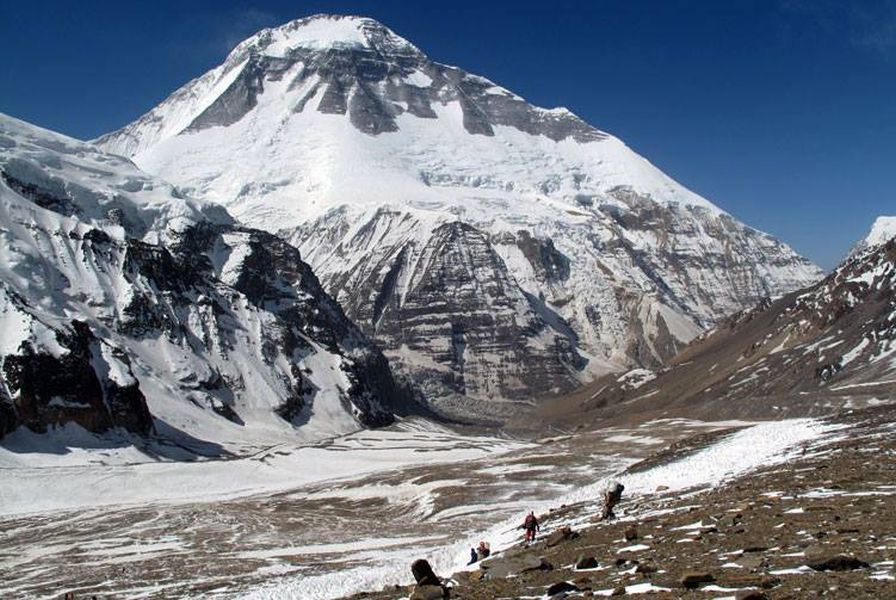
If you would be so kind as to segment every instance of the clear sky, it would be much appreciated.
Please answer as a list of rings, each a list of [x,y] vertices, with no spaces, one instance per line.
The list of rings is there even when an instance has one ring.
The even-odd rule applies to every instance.
[[[321,12],[374,16],[425,51],[431,58],[488,77],[542,107],[566,106],[594,125],[616,135],[676,179],[752,226],[772,233],[827,269],[835,264],[880,214],[896,214],[896,0],[882,0],[560,1],[327,1],[154,0],[150,2],[0,0],[0,111],[79,138],[90,138],[124,125],[158,103],[179,86],[221,62],[233,45],[261,28]]]

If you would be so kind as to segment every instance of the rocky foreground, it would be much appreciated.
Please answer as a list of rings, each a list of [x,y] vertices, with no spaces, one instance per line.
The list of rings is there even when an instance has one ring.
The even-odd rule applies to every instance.
[[[468,571],[453,574],[446,583],[452,598],[476,599],[519,598],[569,598],[650,593],[654,598],[800,598],[822,596],[837,598],[896,598],[894,567],[896,556],[896,404],[847,412],[829,418],[840,429],[818,441],[802,447],[794,461],[759,470],[716,487],[664,494],[661,483],[649,497],[624,498],[617,510],[618,520],[599,521],[599,501],[556,507],[540,517],[543,525],[540,539],[529,547],[522,545],[499,552]],[[630,474],[670,461],[713,443],[731,430],[692,437],[628,469]],[[351,596],[352,600],[442,597],[439,588],[421,588],[397,587]]]

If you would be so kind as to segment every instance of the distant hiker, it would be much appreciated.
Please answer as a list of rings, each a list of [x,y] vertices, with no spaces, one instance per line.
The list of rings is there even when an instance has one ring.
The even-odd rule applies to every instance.
[[[480,541],[476,551],[477,556],[480,561],[486,558],[490,555],[490,545],[485,541]]]
[[[613,509],[620,500],[625,486],[618,482],[612,482],[604,488],[603,495],[603,506],[601,518],[604,520],[616,518]]]
[[[528,544],[535,540],[536,533],[540,528],[540,524],[533,511],[529,511],[531,512],[526,516],[524,521],[520,528],[525,529],[525,543]]]
[[[479,557],[476,548],[471,548],[470,551],[470,559],[467,565],[471,565],[478,561]]]

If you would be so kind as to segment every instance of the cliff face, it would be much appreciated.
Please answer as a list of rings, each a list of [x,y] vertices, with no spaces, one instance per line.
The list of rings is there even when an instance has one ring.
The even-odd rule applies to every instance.
[[[0,431],[7,432],[22,424],[36,431],[71,422],[95,432],[119,426],[140,434],[176,431],[211,441],[238,444],[284,439],[312,439],[392,422],[394,412],[412,409],[413,399],[394,379],[387,361],[323,289],[297,249],[271,234],[237,225],[220,207],[184,198],[175,188],[140,172],[127,161],[90,146],[3,116],[0,120],[0,208],[4,225],[0,293],[2,329],[0,336]]]

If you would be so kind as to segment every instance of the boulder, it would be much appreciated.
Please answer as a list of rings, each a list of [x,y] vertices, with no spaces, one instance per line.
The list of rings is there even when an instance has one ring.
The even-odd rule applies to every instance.
[[[556,530],[549,535],[546,540],[546,544],[549,548],[555,546],[569,539],[573,539],[579,536],[568,526],[564,526]]]
[[[851,570],[869,568],[869,564],[853,556],[847,555],[836,555],[830,557],[815,561],[808,564],[809,567],[817,571],[847,571]]]
[[[646,563],[638,563],[635,568],[635,573],[642,574],[646,575],[656,573],[658,570],[656,566]]]
[[[496,558],[480,564],[480,569],[484,572],[488,579],[501,579],[527,572],[538,571],[548,571],[553,570],[553,566],[548,560],[543,557],[529,555],[512,557],[502,556]]]
[[[416,585],[408,600],[442,600],[450,597],[448,589],[441,586],[429,585]]]
[[[598,562],[595,557],[591,556],[580,556],[575,565],[575,569],[593,569],[598,567]]]
[[[739,590],[735,595],[735,600],[768,600],[768,596],[763,592],[756,590]]]
[[[711,574],[707,572],[698,572],[685,572],[680,579],[681,586],[690,589],[696,589],[702,584],[707,583],[711,583],[715,581],[715,577]]]
[[[424,559],[418,559],[411,566],[412,572],[418,587],[423,586],[437,586],[441,587],[441,581],[433,571],[429,563]]]
[[[545,557],[530,557],[523,560],[517,572],[522,573],[540,570],[548,571],[554,569],[554,567]]]
[[[637,530],[635,526],[630,526],[624,530],[624,536],[626,541],[632,541],[638,539],[638,534]]]
[[[549,586],[546,593],[549,597],[570,592],[576,592],[581,590],[577,586],[567,581],[562,581],[553,584]]]
[[[761,556],[757,556],[745,556],[736,561],[736,564],[738,564],[742,567],[751,571],[759,569],[764,563],[764,558]]]

